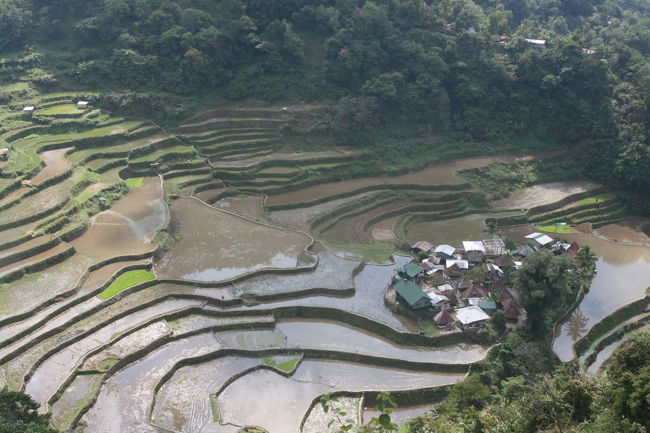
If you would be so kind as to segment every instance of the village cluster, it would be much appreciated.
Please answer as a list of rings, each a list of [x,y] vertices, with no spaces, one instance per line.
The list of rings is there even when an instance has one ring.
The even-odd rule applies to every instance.
[[[516,251],[509,252],[501,239],[496,239],[477,241],[462,241],[462,249],[444,244],[435,246],[425,241],[420,241],[411,246],[411,250],[418,258],[400,268],[393,279],[394,294],[397,302],[409,311],[420,315],[433,312],[433,320],[439,329],[450,331],[459,329],[468,330],[481,328],[497,311],[501,311],[506,320],[513,325],[524,322],[525,312],[521,307],[517,292],[510,285],[508,276],[515,270],[519,269],[527,256],[542,248],[550,249],[557,254],[567,254],[575,257],[580,248],[577,243],[567,243],[556,241],[547,235],[540,233],[533,233],[525,237],[527,243]]]

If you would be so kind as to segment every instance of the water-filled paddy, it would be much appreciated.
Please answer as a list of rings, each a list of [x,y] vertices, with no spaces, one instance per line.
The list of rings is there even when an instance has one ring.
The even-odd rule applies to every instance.
[[[210,207],[195,199],[177,199],[171,207],[173,222],[181,239],[172,251],[168,252],[156,266],[156,273],[162,278],[178,278],[191,280],[212,281],[224,280],[257,270],[273,268],[288,269],[298,267],[298,257],[311,242],[309,235],[293,231],[256,223],[234,215]]]
[[[641,298],[645,295],[645,291],[650,285],[650,247],[624,245],[607,241],[585,234],[563,235],[570,241],[575,240],[581,245],[590,245],[599,257],[596,267],[597,273],[593,280],[589,290],[577,309],[571,316],[568,321],[561,326],[553,344],[554,351],[562,360],[567,361],[573,359],[573,343],[586,334],[593,325],[618,309],[631,302]]]
[[[379,389],[392,391],[432,387],[455,383],[463,378],[465,374],[451,374],[424,372],[413,372],[358,364],[331,361],[305,360],[300,364],[294,376],[287,378],[269,370],[259,370],[246,375],[232,383],[218,396],[217,401],[223,421],[239,425],[255,425],[263,428],[272,433],[299,431],[300,422],[313,399],[324,393],[343,390],[357,392]],[[255,389],[255,398],[251,398],[250,389]]]

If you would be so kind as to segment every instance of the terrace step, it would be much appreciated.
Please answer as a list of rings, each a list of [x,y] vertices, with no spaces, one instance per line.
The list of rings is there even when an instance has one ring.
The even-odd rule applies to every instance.
[[[250,153],[241,152],[237,154],[225,156],[211,156],[208,160],[211,164],[216,162],[243,161],[263,156],[268,155],[274,152],[278,148],[277,147],[273,148],[266,148],[262,150],[257,149],[253,149]]]
[[[213,171],[210,167],[207,166],[203,167],[187,169],[174,170],[163,173],[163,179],[165,180],[177,177],[192,175],[199,174],[209,174]]]
[[[199,147],[201,153],[207,155],[228,155],[230,153],[251,148],[255,148],[268,143],[277,143],[277,138],[260,138],[257,139],[225,141],[217,146],[205,147]]]
[[[249,134],[262,134],[266,133],[275,134],[278,132],[275,128],[226,128],[224,129],[216,129],[204,132],[184,134],[180,136],[181,138],[192,141],[208,141],[214,138],[218,138],[223,136],[235,134],[236,135]]]
[[[186,140],[199,147],[216,147],[221,144],[231,141],[267,138],[277,138],[278,134],[276,130],[263,130],[259,132],[241,132],[243,133],[229,132],[228,134],[212,136],[200,140],[193,137],[184,137]]]
[[[241,155],[246,156],[257,153],[267,150],[277,150],[281,145],[274,140],[264,142],[254,143],[248,146],[243,146],[240,148],[222,151],[209,155],[209,159],[223,158],[227,158],[236,156]]]
[[[281,128],[287,121],[283,119],[263,118],[214,118],[197,123],[183,125],[179,128],[179,132],[182,134],[207,131],[216,129],[235,128]]]
[[[38,236],[12,248],[0,251],[0,266],[5,267],[14,264],[55,247],[60,241],[54,237],[48,236]]]

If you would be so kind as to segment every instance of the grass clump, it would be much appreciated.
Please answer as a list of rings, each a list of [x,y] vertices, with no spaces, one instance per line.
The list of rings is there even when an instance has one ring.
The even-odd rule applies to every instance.
[[[105,290],[99,295],[100,298],[106,300],[126,289],[141,283],[155,279],[155,275],[150,271],[146,270],[136,270],[127,272],[119,277]]]
[[[137,188],[141,187],[143,181],[143,177],[137,177],[135,178],[130,178],[125,180],[126,185],[130,188]]]
[[[106,358],[97,363],[97,368],[98,370],[104,372],[106,371],[116,364],[119,360],[120,359],[114,358]]]
[[[585,198],[577,202],[578,205],[592,204],[600,202],[603,202],[612,198],[613,196],[610,194],[601,194],[601,195],[590,197]]]
[[[294,369],[300,358],[298,355],[283,362],[279,362],[275,359],[271,357],[264,357],[263,361],[265,365],[271,366],[286,372],[290,372]]]

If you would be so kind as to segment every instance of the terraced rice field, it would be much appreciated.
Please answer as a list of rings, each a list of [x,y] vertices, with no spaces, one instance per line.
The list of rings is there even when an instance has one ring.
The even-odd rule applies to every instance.
[[[223,108],[199,114],[171,132],[142,120],[121,118],[100,111],[78,112],[70,95],[57,95],[61,102],[44,108],[42,99],[29,100],[53,123],[44,127],[24,118],[2,136],[11,148],[9,161],[0,167],[0,188],[7,192],[0,199],[0,385],[27,392],[52,416],[52,425],[64,431],[83,425],[85,432],[235,432],[243,426],[257,425],[273,433],[289,431],[316,433],[328,420],[310,403],[323,393],[346,390],[354,396],[342,403],[356,409],[360,392],[388,390],[416,393],[463,380],[471,364],[483,359],[490,348],[466,342],[463,332],[426,337],[414,322],[389,310],[383,298],[397,269],[411,259],[404,256],[382,257],[378,266],[336,255],[326,244],[329,239],[342,252],[348,243],[390,242],[377,250],[394,251],[396,242],[412,239],[453,242],[483,233],[483,218],[521,216],[542,222],[560,215],[579,221],[603,210],[601,217],[618,215],[620,203],[608,197],[559,204],[560,200],[578,192],[588,192],[596,186],[579,183],[568,189],[544,185],[549,192],[543,203],[530,201],[530,192],[499,206],[557,204],[539,213],[499,212],[478,209],[471,202],[472,187],[456,175],[458,170],[517,160],[517,156],[495,156],[460,159],[388,178],[372,172],[340,180],[363,156],[347,148],[299,150],[284,142],[282,131],[304,107]],[[626,272],[646,272],[644,265],[634,262]],[[415,217],[418,221],[409,225],[403,220]],[[634,287],[628,299],[639,295]]]

